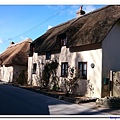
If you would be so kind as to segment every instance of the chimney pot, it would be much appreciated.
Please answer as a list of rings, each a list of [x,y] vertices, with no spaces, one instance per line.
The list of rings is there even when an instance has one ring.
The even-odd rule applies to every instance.
[[[85,14],[85,11],[82,10],[83,5],[81,5],[79,9],[76,13],[77,17],[79,17]]]
[[[10,45],[15,44],[13,41],[10,43]]]

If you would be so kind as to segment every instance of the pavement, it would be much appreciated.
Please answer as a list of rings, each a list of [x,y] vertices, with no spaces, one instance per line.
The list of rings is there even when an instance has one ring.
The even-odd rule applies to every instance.
[[[112,109],[105,107],[97,107],[95,102],[90,102],[86,103],[83,103],[79,104],[80,106],[87,107],[90,109],[93,109],[97,111],[93,114],[96,114],[100,112],[101,112],[105,115],[120,115],[120,109]]]

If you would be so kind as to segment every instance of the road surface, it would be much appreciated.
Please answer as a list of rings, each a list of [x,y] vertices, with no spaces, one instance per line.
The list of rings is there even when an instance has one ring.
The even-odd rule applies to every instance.
[[[40,94],[30,91],[16,87],[8,85],[0,84],[0,115],[110,115],[103,109],[101,110],[93,109],[94,105],[93,104],[95,103],[90,103],[78,105],[79,104],[74,104],[60,100],[53,98]]]

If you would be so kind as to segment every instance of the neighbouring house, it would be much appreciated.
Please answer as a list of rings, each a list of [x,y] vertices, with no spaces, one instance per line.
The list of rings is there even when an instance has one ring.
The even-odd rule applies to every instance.
[[[13,42],[11,42],[10,46],[1,54],[0,55],[0,80],[2,80],[8,82],[16,82],[16,79],[18,79],[19,75],[23,70],[27,71],[28,65],[28,59],[29,53],[30,43],[33,41],[29,38],[21,42],[16,44]]]
[[[42,78],[42,73],[44,69],[45,64],[52,61],[56,58],[59,64],[57,71],[57,75],[59,79],[59,84],[61,87],[70,76],[69,72],[72,68],[80,73],[80,79],[77,80],[79,86],[76,88],[76,92],[81,95],[84,95],[92,97],[96,97],[101,98],[99,97],[109,96],[115,94],[111,87],[112,87],[111,81],[113,76],[112,75],[113,71],[120,71],[120,5],[110,5],[94,11],[87,14],[83,11],[81,12],[77,12],[77,17],[64,23],[54,27],[50,29],[44,34],[33,41],[30,46],[30,52],[28,60],[28,84],[35,86],[39,86],[41,82]],[[117,93],[120,94],[120,88]]]

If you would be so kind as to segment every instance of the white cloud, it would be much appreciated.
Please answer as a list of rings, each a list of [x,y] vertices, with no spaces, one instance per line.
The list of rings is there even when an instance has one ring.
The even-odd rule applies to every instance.
[[[3,41],[0,37],[0,45],[1,43],[2,45]]]
[[[76,13],[80,8],[81,5],[75,5],[71,6],[68,10],[65,11],[70,15],[76,15]],[[95,10],[96,10],[96,6],[94,5],[83,5],[83,10],[87,13],[91,12]]]
[[[81,5],[74,5],[70,6],[66,6],[65,10],[62,10],[63,8],[62,6],[60,10],[62,11],[60,12],[63,13],[71,15],[76,15],[76,13],[79,9]],[[96,10],[96,6],[92,5],[83,5],[83,10],[87,13],[91,12],[92,11]]]
[[[57,14],[57,11],[59,15],[65,15],[66,14],[74,16],[73,15],[75,16],[77,11],[78,11],[81,5],[56,5],[54,6],[48,6],[49,9],[52,9],[56,11]],[[94,5],[83,5],[83,10],[87,13],[88,13],[95,10],[96,8],[96,6]]]
[[[48,29],[52,28],[51,24],[50,26],[49,24]]]
[[[76,15],[77,10],[78,12],[79,6],[78,5],[74,5],[72,6],[68,9],[68,13],[71,15]]]
[[[20,40],[24,40],[29,38],[28,37],[20,36]]]

